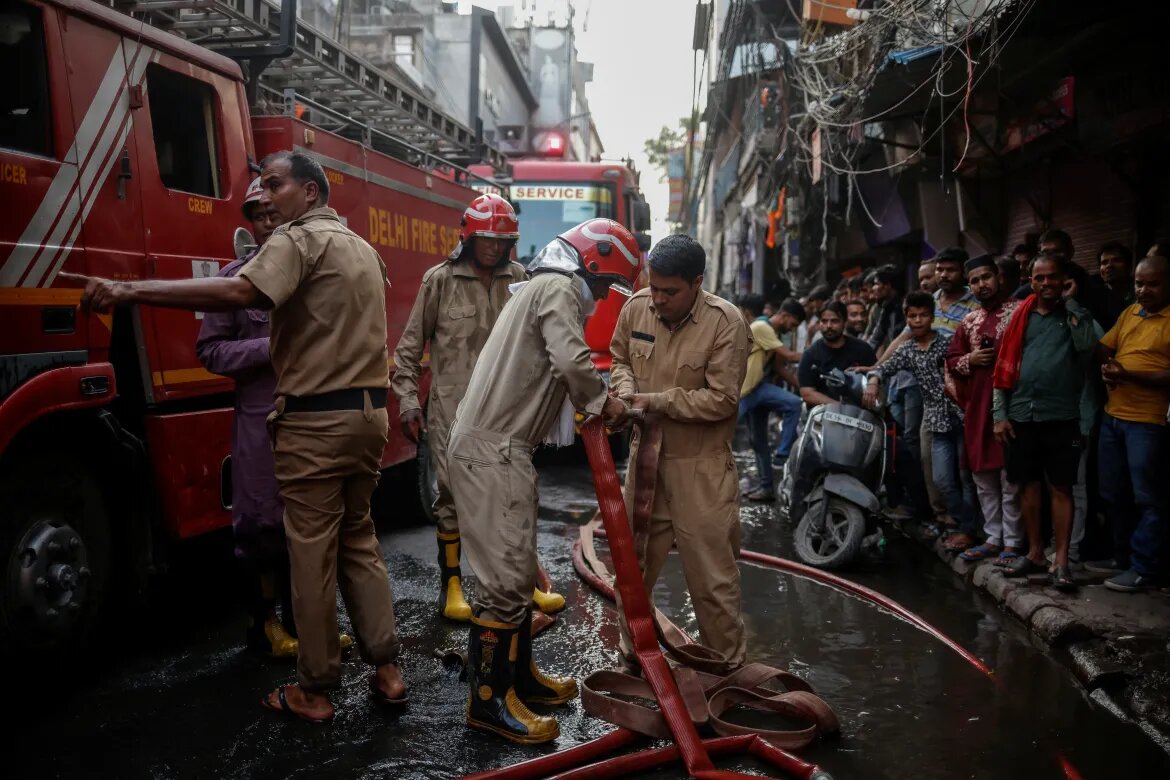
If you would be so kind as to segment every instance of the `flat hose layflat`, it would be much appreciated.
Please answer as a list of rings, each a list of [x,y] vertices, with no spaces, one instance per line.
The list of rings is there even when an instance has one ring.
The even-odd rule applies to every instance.
[[[592,471],[599,509],[605,526],[616,571],[616,586],[636,656],[675,746],[613,757],[598,763],[590,763],[639,739],[638,733],[625,727],[578,747],[508,767],[468,776],[467,780],[497,779],[528,780],[554,776],[579,780],[618,777],[681,760],[690,776],[700,780],[730,780],[755,776],[715,769],[710,755],[747,753],[770,764],[798,780],[832,780],[826,772],[773,745],[755,733],[701,740],[692,718],[695,701],[688,707],[660,647],[650,604],[642,579],[622,493],[601,419],[593,418],[580,427]],[[647,503],[644,492],[639,498],[639,511],[650,511],[652,495]],[[656,461],[658,446],[655,442],[644,455]],[[654,425],[643,432],[657,443]]]

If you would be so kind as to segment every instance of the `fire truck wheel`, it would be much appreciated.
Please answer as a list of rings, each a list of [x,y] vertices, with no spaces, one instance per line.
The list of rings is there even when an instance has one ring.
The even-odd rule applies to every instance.
[[[434,523],[433,506],[438,495],[438,474],[433,465],[428,439],[424,434],[420,439],[417,449],[416,462],[417,486],[419,506],[422,517],[429,523]]]
[[[20,463],[7,465],[0,481],[0,646],[15,650],[76,651],[82,648],[95,625],[104,599],[109,570],[110,548],[109,528],[101,492],[93,475],[81,466],[60,457],[32,457]]]

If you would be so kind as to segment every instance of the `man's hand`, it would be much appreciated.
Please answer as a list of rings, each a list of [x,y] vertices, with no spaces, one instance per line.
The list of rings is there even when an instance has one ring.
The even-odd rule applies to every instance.
[[[863,394],[863,406],[868,409],[872,409],[876,408],[878,400],[878,384],[874,381],[867,384]]]
[[[56,278],[85,286],[80,302],[80,307],[83,312],[93,311],[99,313],[105,313],[114,307],[131,303],[131,288],[129,284],[101,278],[66,272],[60,272]]]
[[[641,411],[643,413],[648,412],[651,400],[651,394],[641,393],[635,393],[621,396],[621,400],[630,406],[632,409]]]
[[[426,433],[426,424],[421,409],[414,409],[404,412],[400,416],[400,424],[402,432],[412,443],[418,443],[422,433]]]
[[[1000,444],[1006,446],[1015,438],[1014,430],[1011,422],[1006,420],[994,423],[994,433],[995,437]]]
[[[1110,358],[1101,365],[1101,377],[1106,385],[1116,385],[1129,379],[1129,372],[1119,363],[1114,358]]]
[[[993,364],[995,356],[995,347],[989,347],[976,350],[969,353],[969,361],[971,365],[980,367],[989,366]]]
[[[612,428],[617,427],[626,422],[629,416],[630,409],[624,401],[614,396],[608,396],[601,414],[604,423],[607,427]]]

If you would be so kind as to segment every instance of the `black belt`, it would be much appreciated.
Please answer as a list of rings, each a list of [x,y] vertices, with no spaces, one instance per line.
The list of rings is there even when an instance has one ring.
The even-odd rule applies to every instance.
[[[365,407],[365,394],[369,393],[371,403],[374,409],[386,407],[387,388],[350,388],[309,396],[284,396],[284,413],[344,411],[362,411]]]

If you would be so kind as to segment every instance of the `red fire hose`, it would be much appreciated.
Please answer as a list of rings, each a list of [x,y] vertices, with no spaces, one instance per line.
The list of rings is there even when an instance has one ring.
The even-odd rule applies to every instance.
[[[604,530],[597,529],[609,542],[616,579],[635,652],[675,740],[675,745],[602,759],[612,753],[641,740],[642,736],[624,727],[576,747],[506,767],[467,776],[463,780],[538,780],[545,777],[560,780],[598,780],[632,775],[682,760],[690,776],[702,780],[729,780],[751,776],[715,769],[710,757],[746,753],[768,763],[799,780],[831,780],[828,773],[771,744],[757,735],[722,737],[704,740],[699,737],[658,643],[650,605],[638,567],[620,485],[600,418],[595,418],[582,425],[581,434],[591,466]],[[952,639],[903,606],[877,592],[827,572],[773,556],[745,550],[739,555],[746,560],[829,584],[894,613],[942,642],[999,685],[999,681],[992,670]],[[612,599],[615,589],[586,565],[579,540],[574,548],[574,565],[587,583]],[[1080,775],[1063,754],[1055,754],[1067,780],[1080,780]]]
[[[624,728],[574,748],[496,770],[469,775],[465,780],[532,780],[554,776],[582,780],[626,776],[681,759],[689,775],[697,780],[732,780],[754,776],[715,769],[710,756],[744,752],[767,762],[798,780],[832,780],[827,773],[753,734],[701,740],[658,642],[650,603],[643,584],[620,486],[601,419],[595,418],[582,425],[581,434],[592,469],[594,484],[614,563],[617,585],[635,653],[675,742],[674,746],[612,757],[598,763],[590,763],[641,738],[639,734]]]

